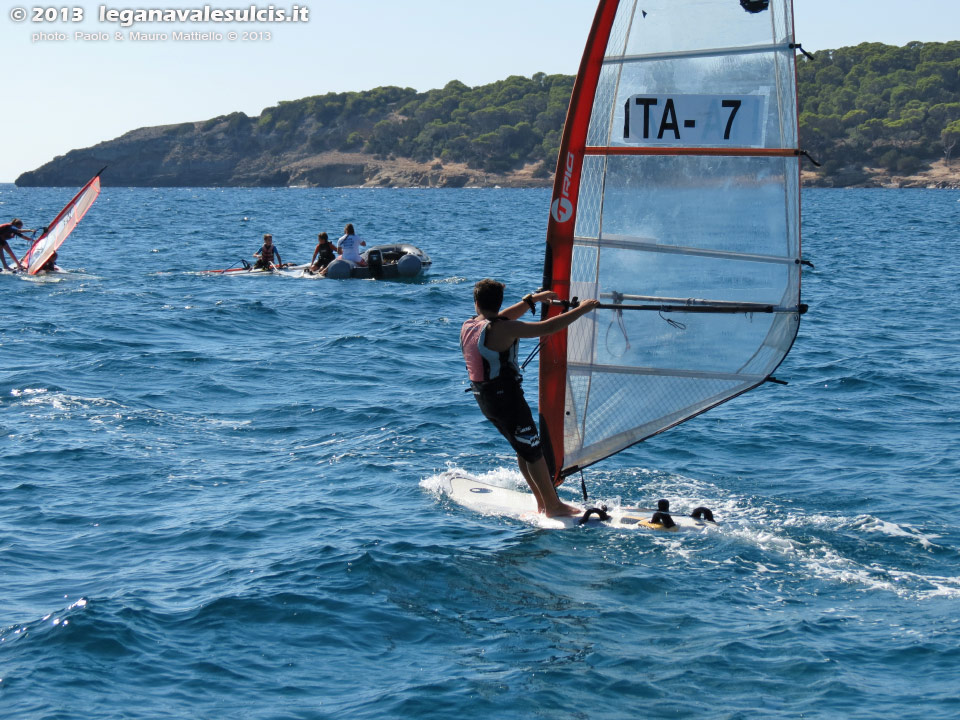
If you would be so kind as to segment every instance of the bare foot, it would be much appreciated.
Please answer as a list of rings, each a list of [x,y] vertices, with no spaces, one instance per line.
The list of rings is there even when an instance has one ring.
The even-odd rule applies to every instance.
[[[548,517],[564,517],[581,515],[584,511],[580,508],[570,505],[561,502],[559,506],[544,511],[544,514]]]

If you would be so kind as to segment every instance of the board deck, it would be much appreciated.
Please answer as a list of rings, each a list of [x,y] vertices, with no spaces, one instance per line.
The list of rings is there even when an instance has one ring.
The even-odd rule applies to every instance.
[[[224,275],[232,277],[263,276],[282,276],[300,278],[323,278],[317,273],[308,273],[306,271],[310,264],[296,265],[288,265],[281,268],[274,267],[269,269],[263,268],[254,269],[253,267],[246,268],[242,267],[219,269],[204,270],[199,272],[199,274],[206,275]]]
[[[548,518],[537,512],[536,501],[532,493],[494,485],[460,473],[450,472],[444,477],[441,489],[444,494],[458,504],[478,513],[516,518],[546,528],[566,528],[579,526],[580,517]],[[602,521],[593,515],[588,521],[587,526],[603,525],[616,528],[672,532],[683,530],[701,530],[718,527],[715,522],[700,520],[681,514],[670,514],[676,524],[672,529],[649,522],[655,510],[637,507],[615,507],[607,509],[611,519]]]
[[[258,275],[268,275],[276,273],[271,269],[256,269],[239,267],[241,268],[212,269],[200,271],[199,274],[206,275],[223,275],[235,277]]]
[[[16,276],[23,280],[39,281],[45,278],[54,279],[59,279],[54,276],[64,276],[69,274],[57,265],[53,271],[45,271],[32,275],[25,271],[9,270],[0,268],[0,275],[7,275]]]

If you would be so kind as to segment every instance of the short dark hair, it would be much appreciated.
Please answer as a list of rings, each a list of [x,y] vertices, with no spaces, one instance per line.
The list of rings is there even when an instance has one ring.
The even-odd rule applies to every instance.
[[[18,218],[14,218],[10,224],[19,228],[23,226],[23,221]]]
[[[345,227],[344,229],[344,233],[348,235],[354,235],[355,233],[354,227],[352,223],[348,223]]]
[[[478,308],[482,310],[499,311],[503,301],[505,284],[486,278],[476,283],[474,290],[474,299]]]
[[[325,241],[328,239],[328,235],[326,232],[323,232],[319,233],[318,238],[320,240]]]

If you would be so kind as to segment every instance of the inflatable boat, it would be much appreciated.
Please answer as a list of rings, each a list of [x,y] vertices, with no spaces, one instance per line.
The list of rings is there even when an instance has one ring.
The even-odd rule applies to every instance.
[[[353,278],[366,279],[370,278],[379,279],[408,278],[416,277],[429,268],[432,262],[427,254],[415,246],[405,244],[381,245],[372,247],[362,254],[366,264],[362,265],[340,258],[335,259],[327,267],[326,278],[343,279]]]

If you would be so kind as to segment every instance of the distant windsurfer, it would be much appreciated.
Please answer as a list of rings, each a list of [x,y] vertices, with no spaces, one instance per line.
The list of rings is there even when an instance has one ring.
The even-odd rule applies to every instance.
[[[485,278],[476,284],[474,290],[475,307],[478,314],[464,323],[461,330],[461,346],[475,398],[482,412],[507,439],[517,454],[519,469],[536,497],[538,510],[549,517],[579,514],[580,510],[561,501],[551,480],[541,446],[538,430],[522,391],[522,376],[517,361],[518,339],[548,336],[564,329],[577,319],[598,306],[598,300],[588,299],[566,312],[543,321],[523,322],[518,320],[526,311],[535,309],[537,304],[557,299],[556,292],[543,291],[525,296],[522,301],[502,310],[504,284]]]
[[[0,224],[0,259],[5,270],[9,270],[13,269],[7,263],[4,253],[9,255],[18,270],[24,269],[21,263],[17,258],[8,242],[11,239],[16,236],[20,237],[32,243],[33,239],[24,233],[37,231],[23,230],[23,223],[19,218],[14,218],[11,222]]]
[[[282,261],[278,249],[273,244],[273,239],[271,234],[264,234],[262,246],[254,255],[257,259],[253,269],[271,269],[274,267],[282,267]]]
[[[55,250],[48,260],[39,268],[38,272],[42,272],[47,273],[55,272],[59,269],[56,265],[56,261],[58,258],[58,254]]]

